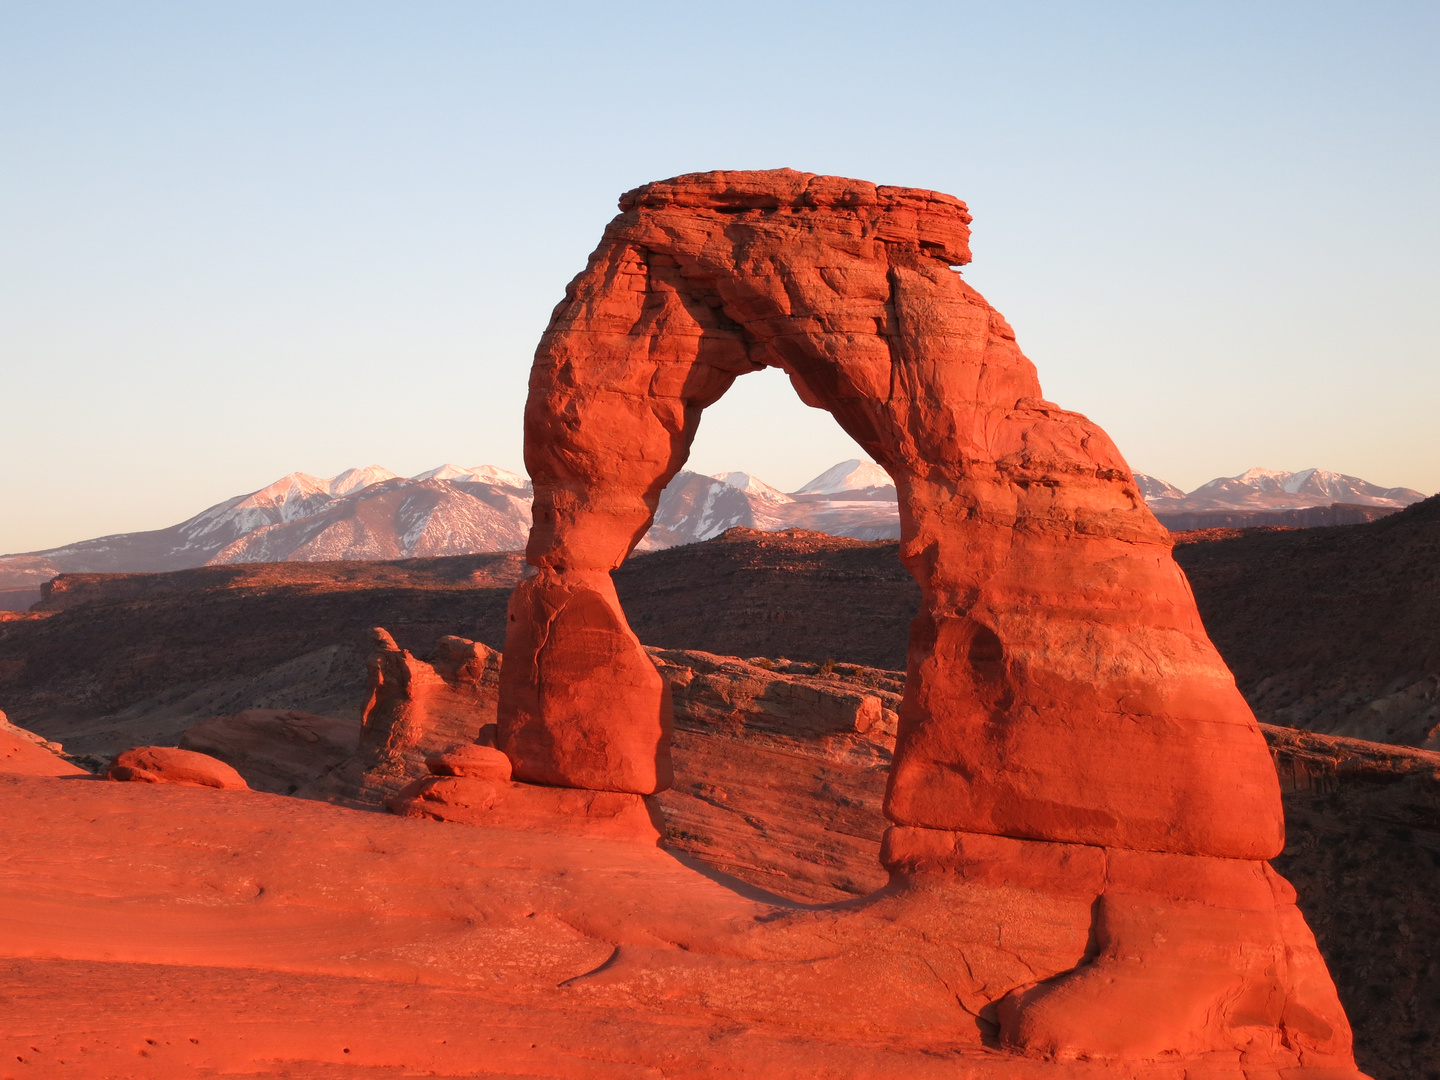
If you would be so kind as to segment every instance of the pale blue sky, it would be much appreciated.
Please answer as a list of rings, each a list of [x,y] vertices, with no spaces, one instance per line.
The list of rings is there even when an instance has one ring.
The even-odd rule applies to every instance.
[[[975,218],[970,279],[1013,323],[1051,398],[1102,423],[1135,468],[1187,487],[1250,467],[1325,467],[1430,493],[1440,487],[1437,108],[1440,5],[1427,3],[565,3],[0,3],[0,551],[28,550],[109,532],[164,526],[295,469],[323,475],[374,462],[408,475],[447,461],[521,468],[520,418],[529,359],[553,305],[595,244],[621,190],[698,169],[788,167],[940,189],[968,200]],[[691,466],[705,472],[742,468],[788,490],[855,450],[826,414],[806,409],[769,373],[748,377],[706,417]]]

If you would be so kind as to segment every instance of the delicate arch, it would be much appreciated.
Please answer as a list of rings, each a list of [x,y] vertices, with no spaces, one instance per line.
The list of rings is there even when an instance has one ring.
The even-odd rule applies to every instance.
[[[526,459],[536,490],[528,559],[538,572],[517,589],[510,608],[499,717],[500,740],[520,779],[648,794],[669,784],[669,713],[663,684],[626,623],[609,576],[649,527],[660,491],[684,464],[702,412],[744,372],[772,365],[786,370],[805,403],[825,408],[897,482],[904,563],[922,587],[922,610],[911,629],[908,679],[886,811],[896,824],[1148,850],[1262,859],[1278,853],[1283,835],[1276,779],[1256,723],[1203,629],[1187,584],[1117,449],[1097,426],[1042,399],[1038,379],[1005,320],[950,268],[969,261],[967,209],[952,196],[785,170],[688,175],[628,192],[587,267],[569,286],[536,352],[525,416]]]

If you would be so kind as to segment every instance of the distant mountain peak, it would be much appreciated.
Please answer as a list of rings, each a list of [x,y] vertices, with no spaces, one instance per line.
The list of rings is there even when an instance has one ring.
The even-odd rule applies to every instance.
[[[1230,478],[1245,483],[1255,483],[1270,480],[1282,481],[1293,474],[1282,471],[1258,467],[1253,467],[1238,475]]]
[[[467,468],[449,463],[416,475],[412,479],[421,481],[429,479],[448,480],[457,480],[520,488],[528,487],[529,481],[524,477],[511,471],[488,465],[484,465]]]
[[[833,494],[844,491],[862,490],[876,487],[893,486],[894,481],[882,467],[863,459],[850,459],[832,467],[813,479],[793,494],[804,495]]]
[[[372,464],[363,468],[353,468],[345,470],[328,481],[329,493],[336,496],[343,496],[376,483],[399,478],[397,474],[381,466]]]
[[[1186,493],[1181,489],[1167,482],[1139,472],[1133,474],[1143,498],[1148,502],[1155,499],[1171,497],[1184,498]]]
[[[782,503],[791,501],[790,496],[748,473],[741,471],[733,471],[715,475],[715,479],[750,495],[768,502]]]

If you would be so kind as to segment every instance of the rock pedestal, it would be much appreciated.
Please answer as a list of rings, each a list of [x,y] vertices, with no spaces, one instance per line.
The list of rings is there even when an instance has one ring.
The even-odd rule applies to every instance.
[[[625,621],[608,578],[648,529],[661,491],[684,464],[703,411],[747,371],[781,367],[806,404],[825,409],[896,481],[904,562],[923,590],[921,614],[914,622],[886,813],[898,827],[938,834],[1039,842],[1047,854],[1081,851],[1062,878],[1103,855],[1106,867],[1159,859],[1165,875],[1222,882],[1196,898],[1115,885],[1095,889],[1094,953],[1070,974],[1009,997],[1002,1031],[1015,1047],[1051,1053],[1142,1055],[1162,1044],[1197,1052],[1234,1046],[1209,1020],[1223,998],[1279,1038],[1288,1038],[1276,1000],[1324,1017],[1331,1034],[1307,1052],[1345,1065],[1349,1038],[1331,988],[1297,989],[1315,967],[1252,963],[1314,944],[1271,900],[1239,900],[1284,841],[1276,774],[1254,719],[1201,624],[1191,593],[1123,458],[1098,426],[1047,401],[1007,322],[951,268],[969,262],[969,212],[956,198],[932,192],[782,170],[693,174],[629,191],[586,268],[568,287],[536,352],[525,415],[526,461],[536,490],[527,559],[538,570],[512,598],[498,713],[498,740],[520,780],[647,795],[668,784],[669,705],[663,685]],[[1097,1018],[1144,1004],[1149,1042],[1115,1034]],[[1160,946],[1167,925],[1187,944]]]

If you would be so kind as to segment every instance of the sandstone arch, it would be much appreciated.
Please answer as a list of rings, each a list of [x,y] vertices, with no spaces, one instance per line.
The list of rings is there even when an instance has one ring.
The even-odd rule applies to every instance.
[[[784,368],[805,403],[824,408],[896,479],[901,505],[903,560],[923,588],[923,609],[911,632],[908,686],[886,812],[900,826],[1255,860],[1279,853],[1283,829],[1275,774],[1253,717],[1203,630],[1185,579],[1170,557],[1168,535],[1147,510],[1122,457],[1099,427],[1042,399],[1038,379],[1004,319],[950,268],[969,262],[967,208],[949,195],[781,170],[688,175],[628,192],[585,270],[570,284],[537,350],[526,411],[526,458],[535,486],[535,523],[526,557],[537,570],[512,600],[500,710],[501,741],[520,777],[553,784],[648,793],[668,784],[668,716],[661,683],[625,622],[608,577],[647,529],[660,491],[684,463],[701,414],[741,374],[767,365]]]
[[[747,370],[782,367],[805,402],[827,409],[897,482],[904,563],[922,587],[886,807],[891,822],[881,855],[897,887],[852,910],[845,934],[875,942],[908,920],[926,925],[927,968],[1007,1045],[1055,1057],[1216,1060],[1294,1067],[1293,1076],[1355,1076],[1348,1023],[1290,887],[1262,861],[1280,852],[1283,827],[1276,776],[1254,719],[1202,628],[1190,590],[1119,452],[1095,425],[1042,399],[1036,374],[1004,320],[950,268],[969,261],[967,208],[947,195],[785,171],[692,174],[633,190],[556,311],[536,353],[526,410],[526,458],[536,490],[528,559],[536,571],[513,594],[501,679],[498,737],[520,780],[646,795],[669,784],[669,707],[661,679],[626,623],[609,576],[648,528],[660,492],[683,464],[703,410]],[[766,955],[778,921],[723,946],[729,955]],[[947,917],[925,924],[937,901]]]

